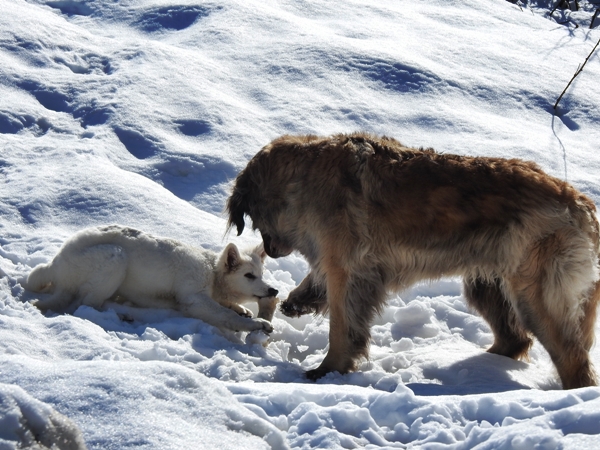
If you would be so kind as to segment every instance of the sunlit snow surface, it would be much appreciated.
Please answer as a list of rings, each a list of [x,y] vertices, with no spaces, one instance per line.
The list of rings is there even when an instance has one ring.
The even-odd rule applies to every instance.
[[[78,426],[89,449],[335,448],[597,448],[600,444],[600,388],[563,392],[547,353],[536,343],[527,363],[484,353],[493,340],[488,326],[465,306],[458,279],[440,280],[391,297],[387,308],[372,327],[371,357],[353,375],[330,374],[316,383],[306,381],[302,372],[318,365],[327,350],[328,318],[274,319],[275,330],[267,347],[247,341],[245,334],[224,332],[171,311],[139,310],[111,304],[104,312],[81,306],[73,316],[43,315],[28,303],[37,296],[24,291],[18,281],[36,264],[50,260],[66,238],[85,226],[119,223],[219,251],[230,239],[243,246],[259,243],[257,235],[227,236],[222,212],[232,179],[262,146],[283,133],[328,134],[361,130],[392,136],[409,145],[451,153],[513,157],[535,160],[550,174],[567,180],[600,203],[600,55],[594,53],[553,114],[553,104],[600,37],[600,28],[588,29],[595,5],[582,0],[580,12],[545,14],[551,2],[508,2],[497,0],[338,1],[172,0],[0,0],[0,448],[12,449],[24,442],[30,416],[43,428],[55,417]],[[300,255],[267,262],[267,279],[286,297],[309,269]],[[596,366],[600,366],[600,348],[591,351]],[[556,22],[571,17],[565,26]]]

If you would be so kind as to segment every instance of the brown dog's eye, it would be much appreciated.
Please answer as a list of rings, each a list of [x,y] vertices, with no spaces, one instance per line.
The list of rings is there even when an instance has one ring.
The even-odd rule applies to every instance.
[[[246,273],[244,276],[249,279],[252,280],[256,279],[256,276],[251,273]]]

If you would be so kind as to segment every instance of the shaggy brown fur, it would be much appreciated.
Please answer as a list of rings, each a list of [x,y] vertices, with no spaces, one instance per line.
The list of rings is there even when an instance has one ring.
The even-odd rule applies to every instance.
[[[236,226],[239,235],[244,229],[244,215],[251,217],[254,228],[261,232],[267,254],[278,258],[298,249],[309,261],[312,271],[280,307],[289,316],[330,311],[330,350],[320,366],[306,374],[315,379],[331,371],[347,372],[355,369],[358,358],[367,356],[372,318],[383,308],[387,292],[403,290],[419,280],[463,275],[466,299],[489,323],[496,339],[489,351],[513,358],[526,357],[533,333],[550,353],[566,389],[597,384],[588,353],[593,341],[596,307],[600,297],[598,260],[599,250],[599,228],[593,203],[570,185],[543,172],[535,163],[512,159],[457,156],[404,147],[396,140],[363,134],[324,136],[283,136],[264,147],[238,176],[228,204],[229,226]]]

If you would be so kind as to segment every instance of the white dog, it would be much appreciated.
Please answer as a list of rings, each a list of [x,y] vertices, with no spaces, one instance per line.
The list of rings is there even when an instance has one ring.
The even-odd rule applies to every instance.
[[[197,318],[218,328],[239,331],[261,330],[270,333],[273,329],[270,323],[277,303],[277,291],[262,280],[262,269],[266,254],[261,245],[247,254],[240,254],[235,244],[229,244],[220,255],[208,250],[191,247],[170,239],[155,237],[137,230],[117,225],[82,230],[66,241],[51,263],[36,266],[28,276],[25,286],[29,291],[53,293],[48,299],[38,300],[34,303],[41,311],[72,312],[81,305],[99,308],[109,299],[143,307],[176,309],[188,317]],[[259,306],[258,318],[252,318],[251,312],[239,303],[255,300]]]

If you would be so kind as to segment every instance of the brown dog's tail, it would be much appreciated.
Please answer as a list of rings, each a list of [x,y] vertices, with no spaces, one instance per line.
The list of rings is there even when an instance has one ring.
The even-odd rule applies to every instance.
[[[54,285],[54,271],[50,262],[49,264],[41,264],[35,267],[28,276],[24,286],[27,290],[35,292],[49,292]]]

